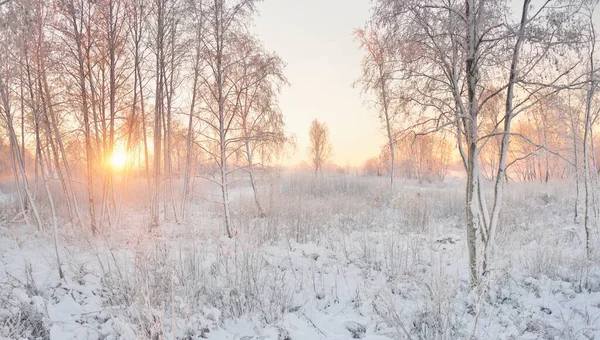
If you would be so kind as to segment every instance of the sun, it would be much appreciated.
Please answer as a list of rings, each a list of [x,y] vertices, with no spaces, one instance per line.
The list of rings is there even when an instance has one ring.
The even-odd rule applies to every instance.
[[[117,170],[122,170],[125,166],[128,160],[128,156],[127,156],[126,152],[125,152],[121,150],[115,150],[112,155],[109,161],[110,166],[114,169]]]

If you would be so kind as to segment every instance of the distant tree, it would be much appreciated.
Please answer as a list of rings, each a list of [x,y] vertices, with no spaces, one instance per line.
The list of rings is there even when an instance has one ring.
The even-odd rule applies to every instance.
[[[416,177],[421,184],[424,181],[430,182],[434,180],[443,181],[447,173],[449,165],[450,144],[444,138],[431,135],[421,135],[411,140],[407,141],[409,144],[409,154],[406,160],[412,164]]]
[[[372,157],[364,162],[362,166],[362,174],[365,175],[377,176],[381,176],[383,172],[383,168],[382,170],[383,165],[380,158],[378,157]]]
[[[321,123],[316,119],[312,121],[309,132],[310,143],[309,148],[310,160],[316,176],[320,171],[322,174],[322,168],[331,155],[331,147],[329,139],[328,127],[325,123]]]

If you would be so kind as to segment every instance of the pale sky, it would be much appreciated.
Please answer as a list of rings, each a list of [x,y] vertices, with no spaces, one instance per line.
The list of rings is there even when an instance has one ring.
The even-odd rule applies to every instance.
[[[366,159],[378,155],[384,139],[376,111],[367,104],[359,88],[352,88],[352,83],[359,78],[361,71],[360,64],[362,56],[358,43],[354,41],[353,30],[363,27],[370,14],[370,0],[265,0],[257,4],[259,13],[255,20],[254,32],[263,42],[266,49],[277,53],[288,64],[284,72],[291,85],[284,88],[280,96],[280,106],[284,114],[287,131],[296,135],[297,141],[297,150],[289,161],[293,164],[307,159],[309,123],[316,118],[328,124],[333,152],[332,161],[340,165],[360,165]]]

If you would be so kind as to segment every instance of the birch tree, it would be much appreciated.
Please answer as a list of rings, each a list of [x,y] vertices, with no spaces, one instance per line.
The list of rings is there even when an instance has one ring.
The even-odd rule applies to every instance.
[[[315,119],[311,123],[309,131],[309,158],[315,173],[315,175],[322,174],[323,167],[331,155],[331,147],[328,128],[326,124]]]
[[[260,202],[257,190],[257,169],[262,165],[256,159],[256,154],[267,149],[274,151],[279,147],[284,147],[287,142],[287,138],[284,131],[284,125],[282,113],[277,106],[277,97],[280,85],[286,82],[283,72],[283,61],[276,54],[270,54],[263,50],[258,41],[254,39],[248,39],[240,42],[240,54],[245,56],[240,64],[240,72],[244,75],[237,90],[240,94],[240,103],[238,124],[241,128],[241,135],[243,146],[242,154],[246,164],[243,168],[248,174],[253,192],[255,204],[260,215],[264,217],[265,212]]]
[[[416,126],[425,134],[444,129],[455,128],[458,148],[467,174],[465,211],[470,283],[477,285],[481,276],[488,273],[503,199],[507,167],[507,154],[512,133],[512,120],[519,114],[525,112],[545,97],[569,87],[567,76],[574,70],[577,60],[566,57],[565,50],[579,43],[574,14],[580,9],[576,2],[568,2],[561,6],[550,6],[549,1],[532,11],[531,0],[521,2],[519,21],[512,21],[507,2],[495,2],[484,0],[467,0],[463,3],[443,0],[425,3],[409,0],[381,0],[376,2],[373,20],[378,26],[392,33],[399,52],[397,68],[407,77],[402,86],[402,95],[422,118]],[[494,186],[490,210],[481,185],[479,159],[482,147],[497,136],[501,136]],[[482,111],[497,95],[503,98],[504,106],[500,123],[489,133],[481,133]],[[497,89],[492,91],[482,91],[491,88]]]
[[[202,49],[205,27],[203,0],[198,2],[193,2],[190,7],[192,18],[190,27],[193,33],[193,59],[191,95],[191,101],[188,115],[188,120],[186,144],[186,157],[183,177],[184,181],[183,185],[181,207],[181,218],[185,220],[190,199],[191,185],[192,163],[194,155],[194,142],[196,139],[196,127],[199,121],[196,119],[199,97],[198,93],[201,74],[202,72]]]
[[[41,231],[43,226],[38,210],[31,191],[28,176],[25,167],[23,149],[19,145],[19,140],[16,132],[14,118],[14,111],[12,103],[11,83],[16,82],[17,78],[15,73],[18,68],[11,60],[15,61],[9,55],[11,48],[15,47],[15,39],[11,39],[14,31],[18,23],[8,21],[9,16],[16,14],[9,4],[8,8],[0,8],[0,22],[2,26],[0,37],[2,37],[2,43],[5,47],[0,54],[0,89],[0,110],[6,127],[10,150],[12,168],[22,213],[27,224],[29,224],[29,213],[26,208],[30,207],[34,218],[34,222],[37,229]]]
[[[395,136],[396,124],[395,119],[398,114],[398,107],[394,103],[394,95],[393,91],[394,77],[398,77],[394,72],[393,46],[384,30],[382,33],[375,28],[370,30],[357,30],[355,35],[365,53],[362,63],[362,76],[360,81],[363,86],[363,91],[369,93],[371,92],[375,94],[377,106],[379,110],[379,117],[383,124],[386,135],[390,157],[390,186],[394,189],[394,179],[396,175],[395,167],[396,167]]]
[[[177,34],[179,22],[180,6],[179,2],[168,0],[155,0],[154,8],[153,45],[155,62],[154,73],[155,86],[154,97],[153,183],[151,205],[151,230],[159,225],[161,191],[163,195],[163,213],[166,218],[169,209],[168,205],[171,204],[176,218],[176,213],[170,179],[171,169],[171,163],[170,154],[171,150],[170,139],[170,130],[172,117],[173,99],[175,84],[176,70],[179,63]]]
[[[85,42],[86,34],[86,28],[89,28],[90,14],[92,10],[90,5],[83,2],[77,3],[72,0],[61,0],[57,2],[57,11],[63,18],[64,24],[57,27],[65,40],[70,42],[66,51],[68,55],[74,62],[73,68],[71,74],[77,85],[79,92],[79,100],[81,104],[82,126],[85,143],[86,177],[86,184],[88,196],[88,210],[90,227],[93,233],[97,233],[99,231],[97,223],[95,200],[95,176],[94,165],[95,157],[92,132],[91,123],[96,121],[90,114],[90,96],[88,82],[90,78],[85,76],[90,72],[86,65],[90,60],[86,56],[88,49],[86,53],[86,46],[90,47],[90,41]],[[88,40],[91,33],[87,30]]]
[[[213,0],[207,2],[205,7],[206,33],[206,38],[202,40],[202,60],[206,70],[200,77],[201,99],[205,104],[204,113],[199,119],[201,124],[205,125],[200,140],[196,143],[212,160],[217,167],[218,173],[216,179],[206,178],[219,187],[221,195],[220,199],[217,203],[221,205],[223,210],[225,229],[228,237],[232,238],[234,234],[231,218],[229,190],[231,174],[240,169],[231,166],[230,159],[241,149],[240,129],[235,123],[239,113],[240,106],[241,84],[244,80],[244,74],[236,71],[244,57],[238,54],[237,44],[249,34],[246,27],[254,8],[254,1],[250,0]]]
[[[590,144],[593,145],[593,137],[591,136],[592,126],[593,97],[597,89],[598,81],[597,76],[598,70],[595,63],[596,35],[593,19],[595,9],[598,2],[593,0],[585,4],[585,8],[586,28],[588,40],[587,70],[586,74],[587,80],[587,87],[585,99],[585,103],[584,126],[582,146],[583,152],[584,192],[584,219],[585,247],[588,260],[591,255],[590,215],[590,206],[592,198],[591,177],[592,168],[595,170],[595,166],[590,165]]]

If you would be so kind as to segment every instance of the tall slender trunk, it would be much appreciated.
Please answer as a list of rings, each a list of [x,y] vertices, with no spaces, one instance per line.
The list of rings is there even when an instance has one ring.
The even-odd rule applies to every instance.
[[[550,174],[550,169],[549,171],[550,165],[549,157],[548,136],[547,117],[548,116],[544,115],[542,124],[543,126],[543,136],[544,140],[545,156],[545,170],[544,181],[546,184],[549,182]]]
[[[39,85],[40,89],[39,95],[41,103],[41,110],[36,105],[32,86],[30,83],[30,95],[32,102],[33,114],[36,125],[39,130],[40,110],[43,115],[44,128],[47,139],[47,144],[53,156],[55,164],[55,169],[61,183],[66,200],[69,214],[72,223],[75,224],[76,219],[75,218],[73,203],[71,200],[71,193],[69,189],[67,181],[65,180],[61,165],[60,164],[60,158],[54,140],[48,110],[47,100],[41,89],[41,84]],[[52,161],[48,154],[48,165]]]
[[[477,43],[477,13],[475,13],[475,7],[474,0],[466,0],[466,4],[465,8],[467,23],[467,43],[468,49],[466,61],[468,104],[468,110],[469,116],[465,124],[467,148],[467,170],[466,203],[467,243],[469,258],[469,275],[471,286],[477,286],[479,282],[477,254],[477,230],[479,229],[476,194],[478,179],[477,173],[478,165],[478,150],[477,146],[478,130],[478,109],[477,86],[479,81]]]
[[[116,5],[114,0],[109,0],[107,5],[109,10],[108,21],[108,41],[109,63],[109,128],[108,151],[108,158],[113,156],[115,145],[115,129],[116,107],[116,101],[117,85],[116,81],[117,61],[117,33],[119,21],[118,14],[118,8],[115,8]],[[108,218],[109,226],[111,223],[111,210],[116,210],[114,183],[114,175],[113,171],[106,171],[105,191],[103,196],[103,204],[106,208],[108,213]]]
[[[50,127],[52,127],[56,141],[57,142],[65,173],[63,177],[58,158],[58,154],[55,154],[57,172],[65,190],[67,201],[73,211],[75,218],[78,224],[83,223],[77,202],[77,198],[73,183],[71,171],[63,141],[60,132],[54,109],[51,100],[49,87],[45,70],[45,63],[41,59],[39,69],[41,85],[40,83],[40,97],[42,100],[42,106],[44,110],[46,123],[50,124],[48,117],[49,114],[52,124],[47,126],[48,132],[50,135]]]
[[[163,1],[157,0],[157,23],[156,46],[156,84],[155,97],[154,120],[154,176],[151,216],[151,229],[159,226],[161,178],[161,162],[162,152],[161,148],[162,136],[163,105],[164,53],[164,17],[165,5]]]
[[[175,222],[178,222],[178,218],[175,199],[173,191],[172,168],[172,132],[172,110],[173,98],[175,91],[174,83],[175,75],[176,44],[177,24],[175,20],[171,17],[170,22],[170,27],[169,44],[170,48],[168,82],[165,76],[165,84],[168,84],[166,94],[167,103],[166,104],[166,115],[165,144],[164,151],[165,149],[165,196],[168,195],[168,200],[165,198],[165,204],[170,204],[172,209],[173,215]],[[165,215],[168,208],[169,207],[165,207]]]
[[[45,69],[41,63],[42,56],[40,55],[41,35],[40,25],[38,23],[38,48],[36,52],[37,60],[37,88],[32,78],[31,61],[27,47],[23,50],[24,54],[26,85],[32,111],[36,137],[36,169],[42,165],[43,153],[40,146],[40,127],[43,120],[49,147],[54,157],[56,169],[66,200],[69,216],[72,223],[80,222],[80,218],[79,214],[74,212],[76,207],[72,206],[76,203],[75,196],[71,181],[65,179],[56,147],[53,139],[49,139],[52,135],[48,110],[49,94],[46,94],[42,83],[45,83]],[[40,111],[44,112],[42,121]],[[52,159],[48,156],[48,165]],[[68,162],[64,158],[63,162]]]
[[[390,185],[392,190],[394,189],[395,171],[396,160],[395,159],[395,146],[393,133],[392,128],[392,123],[390,115],[389,106],[389,100],[388,96],[387,91],[386,81],[384,73],[382,69],[383,65],[380,65],[380,88],[382,99],[384,118],[385,116],[386,129],[388,141],[388,145],[390,152],[391,167],[390,170]]]
[[[134,154],[133,140],[134,136],[134,130],[138,120],[137,108],[142,87],[141,76],[139,73],[140,63],[140,47],[142,24],[140,19],[141,15],[138,8],[135,8],[131,19],[133,24],[132,29],[134,50],[133,51],[134,56],[133,67],[134,67],[133,74],[133,99],[131,105],[131,114],[128,121],[127,127],[125,151],[130,156]],[[123,204],[123,199],[125,191],[125,187],[129,179],[131,172],[131,167],[134,162],[133,158],[131,161],[127,163],[119,185],[119,199],[116,208],[115,224],[118,225],[120,222],[121,213]],[[145,139],[145,130],[143,138]]]
[[[220,177],[223,202],[224,220],[227,234],[229,238],[233,237],[231,222],[229,203],[228,183],[227,176],[228,175],[227,168],[226,132],[224,110],[223,84],[222,83],[222,72],[220,62],[220,57],[219,56],[218,67],[218,75],[217,83],[218,91],[219,113],[219,124],[220,146]]]
[[[12,138],[9,138],[10,151],[11,167],[13,174],[14,182],[20,209],[24,219],[26,225],[29,226],[31,225],[25,204],[27,197],[23,195],[21,188],[21,180],[19,170],[18,172],[16,161],[17,157],[14,151],[13,143],[12,142]]]
[[[487,241],[484,246],[484,251],[483,272],[487,273],[491,259],[501,206],[502,204],[504,189],[504,182],[506,175],[507,162],[506,161],[509,145],[513,112],[514,87],[518,79],[518,63],[523,42],[527,19],[528,11],[531,0],[523,0],[522,14],[517,39],[513,51],[510,73],[508,82],[505,106],[504,129],[500,149],[498,168],[494,190],[494,201],[490,218],[489,225],[485,226],[488,234]]]
[[[141,62],[143,58],[142,52],[140,50],[142,39],[144,35],[144,29],[143,18],[145,17],[144,10],[143,0],[141,4],[136,4],[133,21],[134,21],[134,69],[135,77],[137,80],[137,87],[139,91],[140,114],[142,126],[142,136],[144,155],[144,164],[147,183],[148,188],[151,189],[151,181],[149,165],[149,154],[147,138],[146,117],[144,95],[144,90],[143,79],[141,71]]]
[[[26,157],[25,140],[25,108],[24,101],[23,86],[24,88],[23,79],[21,75],[20,80],[20,87],[19,85],[20,93],[20,110],[21,116],[20,123],[21,135],[20,133],[21,141],[21,155],[23,155],[23,165],[26,169],[26,162],[25,155]],[[24,202],[25,210],[27,210],[27,201],[25,200]]]
[[[591,119],[592,101],[595,90],[596,84],[594,80],[594,63],[593,58],[595,47],[595,42],[592,42],[592,45],[590,53],[590,68],[588,82],[589,80],[589,86],[586,97],[585,120],[585,125],[583,139],[583,160],[584,182],[584,227],[586,242],[586,254],[588,258],[591,256],[591,244],[589,222],[590,188],[590,182],[589,145],[589,135],[591,128]]]
[[[139,81],[140,83],[140,107],[141,113],[142,131],[142,135],[144,155],[144,165],[146,178],[147,180],[148,188],[151,188],[151,181],[149,161],[149,151],[147,137],[146,117],[143,91],[143,87],[141,81],[141,77]],[[139,67],[137,72],[140,72]]]
[[[577,125],[573,116],[573,111],[570,115],[570,122],[572,133],[573,150],[575,178],[576,194],[574,202],[574,217],[573,219],[576,223],[578,219],[578,213],[580,190],[580,178],[579,165],[578,144],[577,131],[578,133]],[[569,107],[571,111],[572,111],[570,101],[570,94],[569,96]]]
[[[49,188],[48,179],[44,166],[44,160],[40,156],[39,161],[40,165],[40,169],[45,190],[48,200],[50,207],[52,220],[53,236],[54,245],[57,264],[58,273],[60,279],[64,279],[64,277],[58,244],[58,225],[55,206],[53,196]],[[37,149],[41,148],[39,142],[36,146]],[[47,163],[50,163],[49,159]]]
[[[258,196],[256,180],[255,181],[252,165],[249,165],[249,174],[251,185],[253,190],[254,200],[258,210],[261,217],[266,217],[266,214],[261,204]]]
[[[18,139],[15,133],[9,99],[8,94],[8,90],[0,74],[0,94],[4,111],[10,143],[10,147],[12,151],[11,161],[13,162],[13,168],[18,168],[20,172],[23,188],[25,195],[33,213],[37,229],[42,231],[42,223],[34,200],[28,186],[27,174],[23,164],[23,156],[19,147]],[[24,204],[22,206],[23,212],[26,216],[26,212]],[[14,166],[15,162],[17,166]],[[17,177],[15,177],[16,181]]]
[[[600,207],[598,204],[598,173],[595,146],[594,124],[597,118],[593,117],[592,122],[590,125],[589,137],[590,143],[589,142],[590,148],[590,174],[592,186],[593,189],[591,194],[592,198],[592,205],[594,214],[594,218],[598,218],[600,211],[599,212]],[[598,112],[595,116],[597,117]]]
[[[216,0],[214,2],[215,18],[214,27],[215,31],[214,35],[215,39],[215,60],[216,62],[214,75],[216,84],[218,110],[217,114],[219,122],[218,128],[219,138],[219,155],[220,185],[222,193],[222,202],[224,215],[224,219],[227,236],[232,239],[234,237],[232,229],[229,203],[228,173],[227,162],[228,158],[227,151],[227,139],[228,127],[226,126],[224,84],[225,84],[223,59],[224,57],[224,42],[225,34],[224,29],[225,25],[223,15],[223,10],[224,2]]]
[[[245,145],[248,164],[248,172],[250,179],[251,186],[253,190],[254,201],[257,208],[261,217],[265,217],[266,215],[262,206],[259,199],[257,189],[256,181],[254,176],[253,161],[253,151],[250,145],[250,137],[245,124],[244,124],[243,128],[245,139]]]
[[[103,145],[101,134],[101,128],[99,124],[105,119],[99,116],[101,111],[99,107],[101,101],[97,99],[100,97],[97,92],[97,86],[95,81],[95,77],[92,64],[93,62],[91,54],[91,46],[95,45],[95,41],[93,39],[91,30],[88,30],[86,36],[87,41],[86,42],[87,47],[85,51],[85,66],[88,74],[87,81],[89,88],[89,98],[93,131],[94,135],[95,149],[99,151]],[[98,152],[99,155],[102,152]]]
[[[186,145],[186,156],[184,174],[183,192],[181,206],[181,219],[185,221],[186,217],[188,202],[189,202],[190,188],[191,164],[193,155],[194,121],[194,112],[196,104],[197,90],[199,75],[199,66],[200,54],[199,47],[197,47],[196,58],[194,69],[194,75],[192,91],[192,97],[190,107],[188,122],[188,131]]]
[[[71,2],[69,8],[69,13],[77,50],[78,76],[80,90],[81,94],[85,140],[87,175],[88,205],[91,229],[94,234],[98,232],[94,198],[94,154],[91,142],[88,97],[86,86],[86,79],[84,65],[84,60],[82,35],[77,20],[77,14],[73,2]]]

